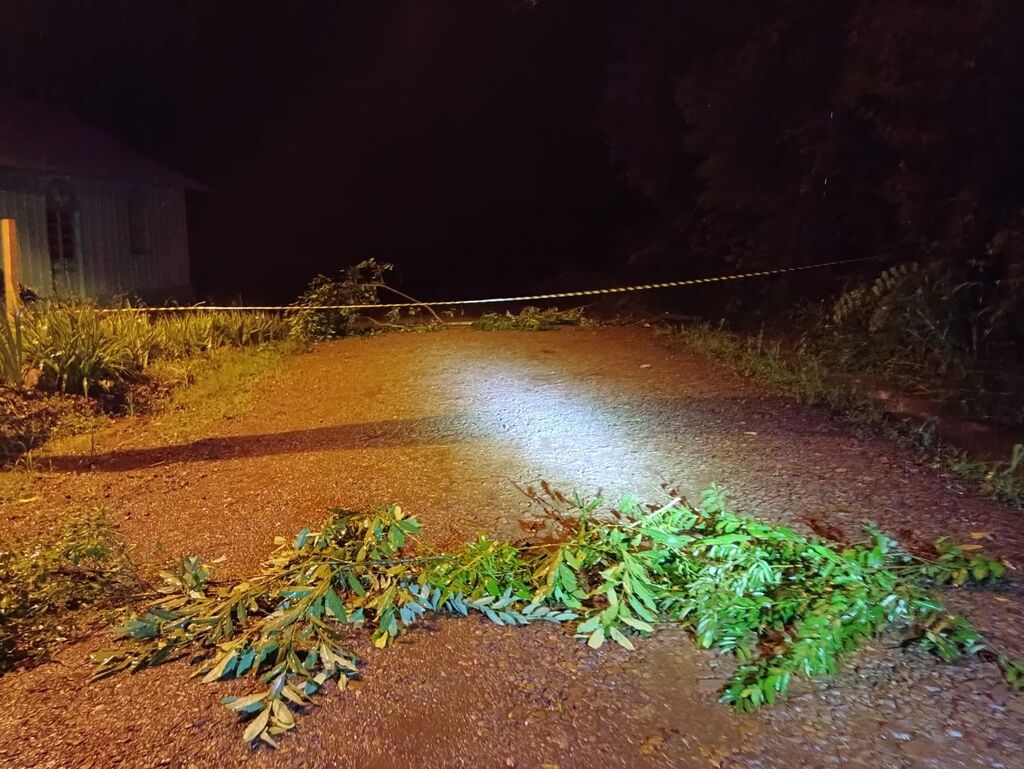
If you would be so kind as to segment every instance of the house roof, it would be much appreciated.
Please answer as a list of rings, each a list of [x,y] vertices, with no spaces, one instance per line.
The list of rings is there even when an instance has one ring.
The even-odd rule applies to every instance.
[[[114,139],[66,110],[6,94],[0,93],[0,167],[50,174],[95,177],[161,187],[204,189],[203,185],[173,171]]]

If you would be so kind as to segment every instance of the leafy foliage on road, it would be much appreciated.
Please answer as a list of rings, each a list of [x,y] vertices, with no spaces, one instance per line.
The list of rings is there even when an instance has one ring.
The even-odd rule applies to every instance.
[[[295,716],[332,680],[341,688],[361,670],[351,644],[368,631],[375,647],[384,648],[434,615],[480,614],[498,625],[521,625],[541,621],[574,625],[575,635],[597,650],[610,640],[627,649],[665,623],[682,623],[700,646],[735,654],[741,665],[722,691],[722,699],[742,712],[777,701],[795,677],[833,674],[843,657],[882,632],[898,632],[946,660],[980,652],[999,664],[1013,686],[1022,687],[1020,662],[987,650],[979,633],[963,618],[950,616],[929,588],[939,584],[993,583],[1004,577],[1004,563],[944,540],[928,555],[912,555],[879,530],[867,528],[865,542],[842,545],[730,512],[719,487],[705,492],[700,509],[677,497],[662,506],[644,505],[628,497],[612,508],[599,499],[568,498],[546,487],[532,494],[559,535],[553,543],[516,545],[482,536],[455,552],[435,552],[419,542],[420,523],[395,504],[367,514],[338,509],[318,533],[303,528],[292,541],[281,540],[260,574],[234,584],[216,584],[199,558],[183,558],[176,571],[166,573],[162,596],[115,630],[125,643],[96,655],[96,678],[155,665],[184,654],[194,654],[203,682],[251,676],[266,687],[249,696],[224,698],[224,704],[247,721],[243,739],[276,745],[278,737],[295,727]]]
[[[585,316],[583,307],[561,311],[556,307],[542,309],[534,306],[526,306],[517,315],[510,312],[503,313],[485,313],[472,324],[475,329],[489,331],[506,330],[544,331],[566,326],[590,325],[594,322]]]

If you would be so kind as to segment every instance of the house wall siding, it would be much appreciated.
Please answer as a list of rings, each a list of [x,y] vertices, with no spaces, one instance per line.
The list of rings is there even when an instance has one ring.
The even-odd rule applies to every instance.
[[[21,261],[21,280],[24,285],[31,287],[40,294],[47,295],[52,292],[52,280],[47,246],[46,223],[45,194],[21,190],[5,189],[0,177],[0,218],[14,218],[17,223],[17,231]]]
[[[102,299],[119,294],[138,294],[150,300],[165,299],[174,291],[180,296],[189,289],[189,271],[184,190],[124,184],[112,181],[74,177],[61,177],[75,193],[80,219],[81,287],[89,298]],[[46,193],[55,177],[0,170],[0,216],[17,219],[22,265],[22,282],[44,296],[53,295],[54,291],[46,232]],[[131,197],[143,196],[149,247],[149,253],[133,253],[130,239],[129,210]]]

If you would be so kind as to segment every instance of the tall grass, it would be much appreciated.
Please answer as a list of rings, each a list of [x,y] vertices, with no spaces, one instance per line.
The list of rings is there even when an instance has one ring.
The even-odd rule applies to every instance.
[[[23,382],[23,376],[25,361],[21,317],[16,315],[12,324],[5,319],[0,322],[0,384],[19,388]]]
[[[21,363],[17,370],[38,369],[43,388],[89,395],[98,386],[109,386],[142,379],[156,360],[177,360],[199,356],[221,347],[239,347],[262,344],[287,337],[289,329],[284,319],[269,313],[246,313],[234,311],[148,315],[144,313],[106,312],[87,304],[72,305],[44,303],[24,312],[18,334]],[[9,332],[0,341],[5,379],[14,371],[14,355],[7,352],[16,346],[6,338],[13,335]]]
[[[121,381],[131,379],[141,373],[134,364],[130,340],[120,335],[121,329],[90,306],[69,306],[45,305],[25,315],[25,338],[26,358],[29,365],[39,369],[42,381],[54,388],[66,392],[80,392],[88,395],[91,388],[103,381]]]

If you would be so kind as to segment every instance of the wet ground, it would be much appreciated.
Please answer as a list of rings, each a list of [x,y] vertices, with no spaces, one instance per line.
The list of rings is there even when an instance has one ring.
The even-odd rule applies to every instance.
[[[96,436],[95,453],[51,453],[51,470],[26,484],[28,503],[6,502],[0,515],[10,532],[45,525],[70,508],[108,507],[143,571],[151,571],[183,551],[228,558],[220,572],[238,577],[257,568],[274,539],[321,519],[327,506],[363,508],[394,500],[417,514],[434,542],[458,542],[480,531],[519,538],[530,505],[516,487],[544,478],[561,488],[658,497],[663,483],[695,497],[710,482],[727,484],[740,511],[805,528],[827,526],[851,536],[869,519],[903,538],[983,535],[991,552],[1024,564],[1024,514],[982,499],[923,467],[897,448],[748,384],[639,328],[610,328],[537,333],[452,331],[432,334],[397,334],[327,344],[291,360],[280,374],[260,385],[254,408],[194,440],[167,444],[158,421],[129,423]],[[345,693],[332,693],[275,752],[244,747],[232,715],[216,702],[233,689],[191,681],[183,662],[87,686],[87,652],[110,644],[101,634],[60,650],[54,663],[4,676],[0,714],[0,766],[7,767],[511,767],[989,767],[1024,768],[1024,698],[1011,695],[993,667],[976,661],[947,666],[882,641],[855,656],[837,678],[799,685],[784,704],[744,717],[717,703],[717,689],[730,662],[695,650],[682,632],[665,630],[630,653],[614,647],[592,652],[558,627],[502,628],[471,619],[439,621],[385,651],[367,650],[364,678]],[[1021,590],[1015,584],[1000,592],[949,592],[947,599],[1010,651],[1023,655]]]

